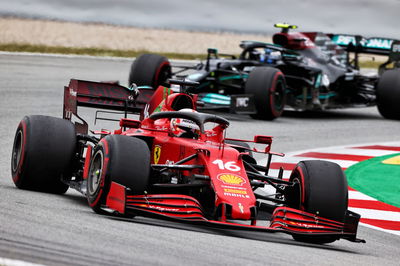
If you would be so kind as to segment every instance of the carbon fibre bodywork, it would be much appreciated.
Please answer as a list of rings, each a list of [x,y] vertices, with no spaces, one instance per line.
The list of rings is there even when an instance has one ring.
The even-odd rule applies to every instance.
[[[377,104],[377,85],[382,73],[387,69],[398,68],[400,64],[400,40],[381,38],[365,38],[361,36],[338,34],[327,34],[320,32],[290,32],[284,25],[282,31],[273,36],[273,43],[265,43],[254,41],[241,41],[242,53],[238,56],[218,53],[217,49],[208,49],[208,55],[206,61],[198,64],[194,67],[181,67],[177,66],[179,70],[172,74],[177,77],[199,82],[199,86],[190,88],[187,92],[198,94],[199,108],[208,109],[217,109],[239,113],[254,114],[258,112],[254,106],[258,96],[249,94],[245,87],[250,74],[255,68],[268,67],[277,69],[283,73],[286,83],[284,109],[300,111],[372,106]],[[383,56],[387,57],[387,61],[383,63],[375,73],[370,71],[368,73],[360,71],[359,62],[360,57],[365,54]],[[237,97],[243,97],[238,102]],[[248,108],[238,109],[243,106]]]

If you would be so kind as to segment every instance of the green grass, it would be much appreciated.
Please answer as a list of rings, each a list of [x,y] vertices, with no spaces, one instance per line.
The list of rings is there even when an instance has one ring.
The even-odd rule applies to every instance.
[[[183,59],[187,60],[204,59],[206,58],[206,54],[196,54],[174,53],[161,53],[144,50],[117,50],[102,48],[79,48],[56,46],[35,45],[27,44],[22,44],[11,43],[7,44],[0,44],[0,51],[17,52],[47,53],[56,54],[71,54],[82,55],[101,56],[124,57],[136,57],[141,54],[148,53],[159,54],[167,57],[173,59]]]
[[[203,60],[208,56],[205,54],[197,54],[175,53],[161,53],[144,50],[117,50],[102,48],[79,48],[56,46],[35,45],[27,44],[7,43],[9,44],[0,44],[0,51],[17,52],[47,53],[56,54],[70,54],[83,55],[100,56],[123,57],[136,57],[141,54],[148,53],[159,54],[167,57],[171,59],[197,60],[199,59]],[[379,61],[366,60],[360,59],[360,68],[378,68],[381,63],[383,62]]]

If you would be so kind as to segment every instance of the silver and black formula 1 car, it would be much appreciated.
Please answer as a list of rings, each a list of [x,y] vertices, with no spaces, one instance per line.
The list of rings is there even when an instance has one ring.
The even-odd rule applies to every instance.
[[[179,71],[173,72],[168,59],[159,55],[145,54],[137,58],[132,64],[129,77],[129,84],[146,85],[156,87],[172,76],[183,78],[199,82],[199,86],[190,88],[187,92],[198,94],[199,109],[223,109],[238,113],[246,113],[255,118],[272,120],[280,116],[284,110],[320,110],[336,108],[361,107],[377,105],[379,111],[385,118],[400,119],[400,53],[400,41],[386,38],[365,38],[360,36],[329,34],[318,32],[288,32],[297,26],[285,24],[274,24],[282,30],[273,36],[273,44],[253,41],[244,41],[239,45],[242,49],[240,56],[221,54],[215,49],[208,49],[207,60],[194,66],[177,66]],[[379,67],[378,73],[367,74],[360,71],[360,55],[372,54],[384,57],[388,60]]]

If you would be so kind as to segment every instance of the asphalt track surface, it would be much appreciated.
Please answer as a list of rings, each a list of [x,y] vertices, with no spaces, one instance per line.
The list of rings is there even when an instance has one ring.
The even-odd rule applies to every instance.
[[[12,183],[10,171],[10,157],[15,130],[22,117],[27,114],[37,114],[61,116],[63,87],[72,78],[95,80],[120,80],[125,84],[131,61],[84,58],[65,58],[61,57],[0,54],[0,152],[1,156],[0,165],[0,257],[21,260],[48,265],[233,265],[345,265],[398,265],[400,249],[400,240],[398,236],[363,227],[359,227],[359,237],[367,240],[366,244],[353,243],[343,240],[327,245],[312,245],[293,241],[288,234],[266,234],[213,229],[143,218],[124,220],[97,215],[87,206],[86,199],[71,189],[64,195],[53,195],[16,189]],[[256,121],[244,116],[224,115],[232,121],[228,137],[249,139],[255,134],[275,135],[273,150],[285,152],[327,146],[390,141],[399,141],[400,122],[382,119],[374,107],[333,111],[321,113],[288,113],[275,122]]]

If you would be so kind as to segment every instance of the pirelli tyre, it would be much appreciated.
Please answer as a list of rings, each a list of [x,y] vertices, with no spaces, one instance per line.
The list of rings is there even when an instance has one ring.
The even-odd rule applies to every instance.
[[[33,115],[24,117],[17,128],[14,140],[11,162],[12,177],[15,184],[18,188],[60,194],[65,193],[69,186],[63,183],[62,179],[69,179],[76,149],[76,134],[74,125],[69,121],[53,117],[37,115]]]
[[[290,181],[296,183],[297,191],[288,196],[289,206],[298,209],[315,214],[321,217],[340,222],[344,222],[345,217],[348,206],[348,191],[347,180],[342,169],[338,164],[326,161],[318,160],[311,160],[307,161],[301,161],[297,164],[290,177]],[[322,244],[332,242],[338,239],[337,237],[327,236],[314,236],[294,235],[293,238],[298,241]]]
[[[133,194],[143,194],[148,187],[150,172],[150,152],[146,143],[142,140],[137,138],[120,135],[108,135],[100,141],[94,150],[91,161],[89,171],[87,185],[87,195],[88,203],[96,213],[103,213],[101,208],[106,202],[107,195],[112,181],[129,188]]]
[[[283,73],[278,69],[271,67],[257,67],[251,71],[245,85],[245,93],[254,95],[256,111],[256,114],[250,115],[254,118],[268,120],[272,120],[282,115],[286,101],[286,82]]]
[[[386,70],[381,76],[378,82],[377,87],[376,93],[377,97],[377,106],[380,113],[384,118],[391,119],[400,120],[400,69],[396,68],[397,69]]]
[[[131,66],[129,77],[129,87],[133,82],[138,86],[150,86],[156,89],[160,85],[165,85],[168,79],[172,76],[171,71],[171,66],[169,60],[165,57],[160,55],[154,54],[143,54],[135,59]]]

